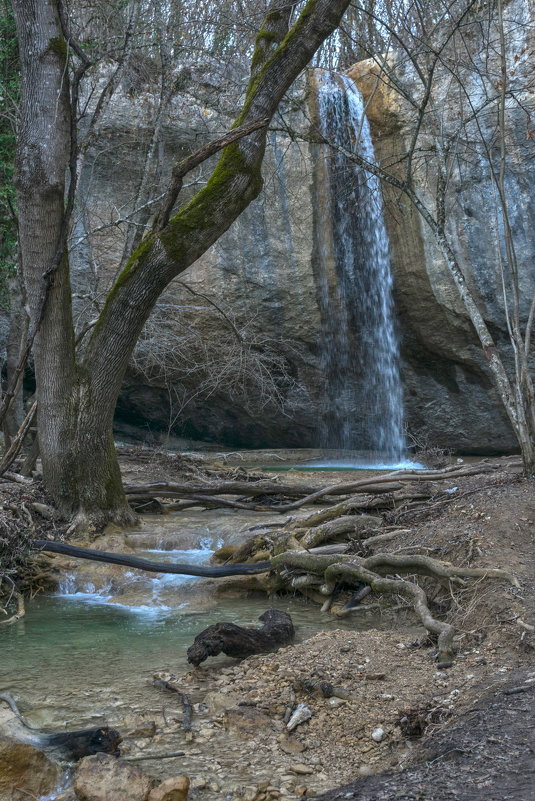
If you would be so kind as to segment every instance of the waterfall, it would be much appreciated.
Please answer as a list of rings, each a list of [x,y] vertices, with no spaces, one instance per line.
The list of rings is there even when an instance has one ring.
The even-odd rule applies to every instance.
[[[322,446],[328,448],[373,451],[392,461],[398,461],[404,452],[402,391],[399,366],[399,345],[394,323],[389,245],[379,180],[346,157],[336,146],[357,153],[370,162],[376,162],[362,97],[353,81],[343,75],[316,71],[318,86],[318,111],[321,134],[335,146],[320,145],[315,177],[320,197],[315,247],[317,278],[323,329],[322,359],[326,384],[321,429]]]

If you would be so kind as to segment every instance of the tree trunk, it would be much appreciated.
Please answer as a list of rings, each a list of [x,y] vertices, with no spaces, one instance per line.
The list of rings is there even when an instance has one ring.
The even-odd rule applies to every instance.
[[[18,274],[8,281],[10,301],[9,330],[6,345],[6,377],[8,387],[13,381],[17,381],[17,370],[21,356],[25,348],[28,330],[28,318],[25,310],[24,295],[21,276]],[[18,431],[24,417],[23,391],[21,378],[12,401],[3,422],[3,427],[5,450],[7,451]]]
[[[60,0],[13,0],[19,40],[21,68],[21,122],[19,132],[17,181],[21,256],[30,312],[30,331],[37,330],[34,351],[37,384],[39,441],[45,486],[65,515],[77,515],[80,522],[130,521],[132,517],[123,491],[112,436],[113,413],[127,364],[142,328],[160,294],[172,280],[204,253],[229,227],[262,189],[261,171],[266,139],[265,127],[225,147],[208,183],[162,229],[146,237],[118,276],[92,332],[80,364],[76,359],[68,262],[65,244],[69,222],[64,213],[65,176],[69,167],[73,181],[76,158],[73,131],[75,112],[70,106],[68,49],[60,19]],[[264,24],[257,39],[245,102],[234,126],[270,120],[287,90],[324,40],[337,26],[350,0],[309,0],[294,26],[288,31],[293,5],[284,0],[271,0]]]
[[[34,343],[34,354],[38,407],[38,434],[45,485],[61,511],[68,517],[78,513],[80,521],[92,517],[99,522],[110,519],[122,522],[133,519],[123,492],[111,431],[114,407],[106,396],[101,398],[93,393],[90,378],[76,363],[68,261],[63,244],[68,223],[64,216],[65,182],[71,151],[71,116],[66,45],[55,0],[13,0],[21,55],[21,119],[18,144],[16,180],[19,210],[19,239],[23,274],[30,313],[30,330],[37,331]]]
[[[50,406],[38,407],[40,414],[38,429],[42,463],[46,486],[63,516],[69,518],[74,517],[74,524],[81,528],[103,525],[109,521],[122,525],[132,524],[137,518],[127,503],[123,488],[112,432],[114,405],[105,405],[98,396],[94,396],[86,380],[79,378],[75,383],[70,397],[65,397],[59,412],[62,425],[57,425],[57,418],[50,415]]]

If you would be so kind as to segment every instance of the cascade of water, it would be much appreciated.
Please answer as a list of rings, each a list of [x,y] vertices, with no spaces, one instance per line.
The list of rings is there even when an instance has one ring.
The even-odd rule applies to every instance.
[[[383,204],[379,180],[346,157],[337,147],[355,152],[371,163],[376,160],[362,98],[354,82],[345,76],[321,71],[318,75],[318,110],[322,135],[335,146],[320,145],[319,165],[323,208],[331,219],[319,220],[320,231],[316,243],[319,295],[323,324],[323,364],[326,380],[325,407],[322,419],[322,447],[375,451],[394,461],[399,460],[404,450],[402,392],[399,367],[399,347],[394,324],[388,237],[384,221]]]

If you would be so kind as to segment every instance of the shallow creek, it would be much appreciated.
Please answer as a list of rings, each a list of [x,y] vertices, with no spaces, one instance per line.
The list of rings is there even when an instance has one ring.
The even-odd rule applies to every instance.
[[[270,606],[287,611],[293,616],[299,642],[321,629],[355,628],[356,620],[340,621],[298,598],[286,597],[275,598],[215,596],[215,583],[189,577],[141,573],[116,566],[77,561],[65,563],[58,593],[48,597],[40,596],[28,604],[26,616],[19,622],[0,631],[0,690],[12,692],[34,726],[57,729],[116,724],[129,715],[151,711],[162,706],[161,692],[149,686],[153,673],[162,670],[180,674],[187,670],[186,651],[196,634],[214,622],[224,620],[246,625],[258,625],[258,616]],[[213,550],[222,544],[242,541],[244,529],[266,520],[266,516],[219,510],[205,512],[197,511],[178,517],[144,516],[141,525],[119,535],[128,550],[155,560],[203,563],[208,562]],[[111,539],[109,534],[97,547],[104,549]],[[233,663],[225,657],[218,657],[222,664]]]

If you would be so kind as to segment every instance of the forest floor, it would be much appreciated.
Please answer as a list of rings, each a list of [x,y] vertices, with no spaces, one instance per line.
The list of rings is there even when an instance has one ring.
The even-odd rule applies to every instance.
[[[183,758],[144,762],[144,770],[159,780],[185,772],[192,778],[191,801],[226,799],[250,801],[320,797],[323,801],[417,799],[422,801],[535,800],[535,479],[523,479],[507,459],[494,473],[443,480],[429,500],[384,514],[388,523],[400,527],[400,533],[381,548],[390,553],[421,553],[462,567],[505,568],[519,580],[518,588],[504,581],[482,578],[457,585],[422,578],[434,616],[456,627],[456,658],[450,669],[437,669],[432,642],[402,596],[370,596],[350,615],[355,628],[325,631],[272,654],[255,656],[240,662],[220,656],[176,678],[194,704],[193,733],[188,736],[182,727],[178,701],[175,715],[147,713],[157,724],[152,731],[146,720],[125,721],[124,755],[185,751]],[[122,464],[128,481],[180,478],[180,460],[126,452]],[[354,474],[342,473],[284,474],[284,482],[324,484],[354,480]],[[301,702],[313,714],[289,733],[284,715]],[[341,689],[343,697],[327,697],[304,688],[303,682],[326,681]],[[240,591],[240,578],[221,581],[222,591]]]

